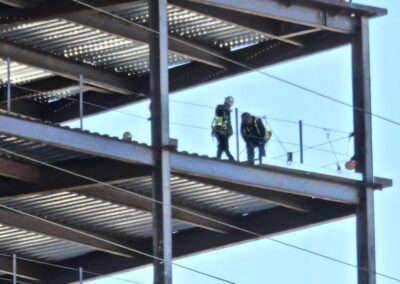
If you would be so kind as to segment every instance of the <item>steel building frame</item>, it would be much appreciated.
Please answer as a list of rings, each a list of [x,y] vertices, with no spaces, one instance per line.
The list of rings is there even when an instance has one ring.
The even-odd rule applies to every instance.
[[[0,251],[7,253],[16,253],[26,259],[18,259],[18,277],[34,283],[69,283],[77,280],[78,273],[41,265],[27,260],[49,261],[59,265],[77,267],[103,275],[136,267],[154,262],[154,283],[171,283],[173,258],[330,221],[355,214],[357,222],[358,283],[375,284],[374,190],[391,186],[391,181],[373,176],[370,73],[369,58],[369,18],[387,14],[386,10],[342,1],[314,0],[168,0],[147,1],[141,0],[85,1],[89,6],[72,1],[24,0],[0,0],[0,57],[16,63],[9,68],[8,81],[2,77],[0,112]],[[272,166],[251,166],[237,162],[228,162],[177,151],[170,142],[168,93],[336,47],[346,44],[352,45],[354,148],[362,181]],[[76,84],[81,76],[85,81],[85,116],[148,98],[151,100],[152,146],[60,126],[56,123],[79,117],[81,109],[69,101],[67,96],[78,98],[79,91],[64,96],[62,91]],[[0,255],[0,272],[12,275],[13,259]],[[30,94],[29,89],[39,89],[49,95]],[[235,230],[235,226],[257,233],[253,235]],[[105,9],[107,14],[91,9],[90,5]],[[138,254],[137,250],[153,255],[154,259]],[[82,273],[85,279],[92,278],[94,274]],[[30,239],[31,245],[22,242]]]

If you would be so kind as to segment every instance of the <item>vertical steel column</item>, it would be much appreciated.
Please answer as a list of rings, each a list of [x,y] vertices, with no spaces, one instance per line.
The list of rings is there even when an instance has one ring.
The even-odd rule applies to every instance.
[[[302,165],[303,161],[303,153],[304,155],[303,148],[303,125],[302,120],[299,120],[299,137],[300,153],[300,162]]]
[[[369,41],[369,27],[368,18],[362,17],[360,32],[354,38],[352,45],[353,87],[353,104],[355,108],[353,111],[355,156],[358,162],[357,171],[363,174],[363,180],[369,183],[373,183],[373,166],[372,143],[371,97],[370,74]],[[356,208],[357,236],[358,280],[360,284],[376,284],[375,245],[374,210],[374,189],[366,186],[360,193],[360,205]]]
[[[83,271],[82,267],[79,267],[79,283],[82,284],[83,284]]]
[[[17,284],[17,259],[16,254],[13,254],[13,284]]]
[[[240,161],[240,157],[239,134],[240,131],[239,126],[239,120],[238,115],[239,113],[238,108],[235,108],[235,117],[236,133],[236,151],[237,161]]]
[[[11,62],[10,58],[7,58],[7,111],[11,112]]]
[[[148,0],[149,6],[150,26],[153,31],[149,39],[150,51],[150,81],[152,142],[155,165],[153,169],[153,197],[157,202],[153,202],[153,248],[154,254],[158,259],[154,259],[154,283],[159,284],[163,284],[172,283],[172,245],[171,212],[170,179],[169,142],[169,126],[168,77],[168,49],[167,0]]]
[[[80,126],[81,131],[83,128],[83,76],[81,73],[79,76],[79,108]]]

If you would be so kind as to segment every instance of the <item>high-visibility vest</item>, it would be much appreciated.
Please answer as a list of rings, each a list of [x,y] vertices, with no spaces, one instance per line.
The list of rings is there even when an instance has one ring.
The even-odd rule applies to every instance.
[[[260,119],[261,118],[256,118],[254,121],[254,125],[257,132],[260,137],[265,139],[268,143],[268,140],[270,139],[272,132],[266,129],[265,130],[265,137],[261,137],[261,132],[259,128],[258,127],[257,123]]]
[[[226,129],[228,128],[228,120],[224,117],[226,116],[216,116],[215,119],[215,126],[216,126]]]

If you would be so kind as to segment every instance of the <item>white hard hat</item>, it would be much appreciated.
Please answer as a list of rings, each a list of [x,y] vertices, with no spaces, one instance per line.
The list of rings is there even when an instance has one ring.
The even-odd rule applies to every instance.
[[[231,96],[229,96],[225,98],[225,103],[231,106],[234,104],[234,98]]]

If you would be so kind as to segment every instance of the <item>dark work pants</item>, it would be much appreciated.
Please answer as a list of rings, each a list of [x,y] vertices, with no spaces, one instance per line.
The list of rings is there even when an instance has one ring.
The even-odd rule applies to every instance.
[[[229,150],[229,137],[225,135],[218,134],[216,135],[218,143],[217,150],[217,158],[221,159],[222,154],[224,151],[229,160],[234,160],[234,158],[231,154]]]
[[[247,141],[246,146],[248,161],[249,163],[254,164],[255,148],[258,148],[259,159],[260,165],[262,162],[262,157],[266,155],[265,150],[265,148],[266,142],[262,141],[258,142],[253,143]]]

